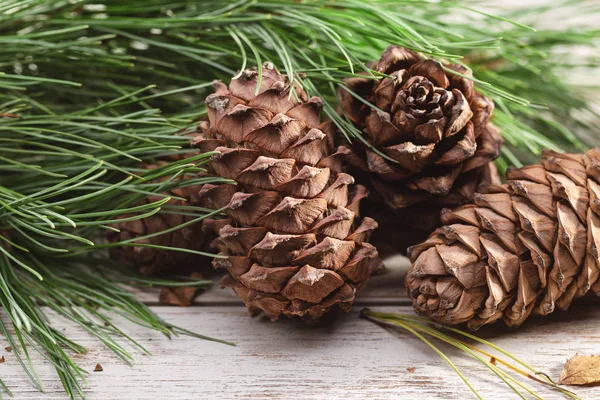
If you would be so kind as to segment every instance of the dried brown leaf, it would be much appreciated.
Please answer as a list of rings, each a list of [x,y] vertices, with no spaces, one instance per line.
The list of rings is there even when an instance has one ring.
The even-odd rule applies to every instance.
[[[579,385],[600,384],[600,355],[588,356],[578,354],[567,361],[562,372],[559,380],[559,384],[566,385]]]

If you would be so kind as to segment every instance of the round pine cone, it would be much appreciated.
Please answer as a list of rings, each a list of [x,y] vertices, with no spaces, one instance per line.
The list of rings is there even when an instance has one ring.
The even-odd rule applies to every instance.
[[[467,323],[469,328],[474,329],[501,319],[509,326],[517,326],[523,323],[530,314],[546,315],[558,308],[565,311],[574,300],[583,296],[590,290],[600,295],[600,260],[598,252],[600,245],[600,149],[596,148],[584,154],[562,154],[551,151],[544,152],[541,164],[507,171],[507,184],[500,186],[490,186],[474,197],[474,203],[442,212],[444,226],[435,231],[425,242],[411,248],[408,255],[413,263],[406,280],[407,293],[412,298],[415,311],[445,325]]]
[[[340,110],[362,131],[370,146],[356,140],[347,159],[360,173],[354,173],[359,179],[367,181],[378,196],[373,196],[374,200],[385,205],[400,217],[408,231],[421,230],[428,233],[439,225],[438,214],[442,207],[454,207],[470,201],[477,187],[497,177],[497,172],[490,162],[498,156],[502,141],[499,131],[489,120],[494,108],[492,102],[474,90],[473,81],[447,71],[441,63],[428,59],[424,60],[412,51],[396,46],[389,46],[378,62],[370,65],[372,69],[388,76],[380,79],[373,77],[354,77],[346,80],[346,88],[339,88]],[[471,76],[471,72],[458,64],[445,67],[464,76]],[[396,224],[388,230],[384,225],[378,235],[386,235],[400,229]],[[373,108],[356,98],[357,95],[371,103]]]
[[[322,100],[316,97],[309,98],[299,85],[294,86],[295,92],[290,96],[291,85],[287,77],[281,74],[269,63],[264,63],[261,83],[257,91],[258,73],[256,69],[245,70],[227,86],[221,83],[215,83],[216,93],[207,96],[208,120],[199,125],[204,138],[195,141],[195,145],[204,151],[215,150],[220,153],[212,157],[209,167],[214,174],[237,181],[237,190],[231,191],[230,187],[205,185],[201,193],[207,201],[226,205],[225,213],[230,217],[229,222],[215,221],[209,225],[220,235],[213,243],[223,257],[214,259],[213,266],[229,271],[222,281],[222,286],[231,286],[254,315],[262,312],[274,321],[282,316],[316,319],[335,307],[348,311],[357,291],[364,287],[370,274],[381,266],[376,248],[366,242],[378,223],[367,217],[359,224],[357,216],[359,200],[366,196],[366,190],[359,186],[349,189],[355,180],[341,171],[341,153],[333,153],[333,133],[329,123],[320,123]]]

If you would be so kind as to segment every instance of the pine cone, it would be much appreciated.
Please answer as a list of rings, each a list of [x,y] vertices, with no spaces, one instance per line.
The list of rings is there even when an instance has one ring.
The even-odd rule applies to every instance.
[[[110,247],[110,257],[122,263],[135,266],[142,275],[154,275],[175,269],[182,273],[189,268],[196,268],[203,263],[207,263],[210,259],[189,253],[163,250],[147,247]],[[190,216],[175,214],[158,213],[146,218],[119,223],[113,226],[119,229],[119,232],[110,231],[107,235],[108,242],[113,243],[162,231],[182,224],[191,220]],[[181,229],[150,238],[136,241],[136,243],[175,247],[199,251],[208,250],[208,246],[211,239],[205,240],[206,235],[202,228],[202,223],[197,223]],[[196,205],[201,206],[198,194],[199,186],[186,186],[171,191],[167,194],[187,199],[187,201],[172,198],[167,204],[171,206]],[[159,201],[164,197],[156,196],[149,196],[143,200],[142,204],[147,204]],[[126,214],[118,218],[125,218],[133,216],[133,214]],[[146,165],[146,168],[151,169],[157,165]]]
[[[410,248],[409,255],[413,263],[406,280],[407,292],[412,299],[415,311],[445,325],[467,323],[469,328],[474,329],[501,319],[509,326],[519,326],[531,314],[548,315],[557,307],[565,311],[574,300],[583,296],[591,289],[595,294],[600,294],[600,261],[598,251],[600,244],[600,149],[596,148],[584,154],[562,154],[551,151],[544,152],[541,164],[508,171],[506,185],[487,187],[485,191],[475,195],[473,204],[442,212],[443,227],[439,228],[423,243]]]
[[[206,98],[209,120],[199,125],[205,138],[194,143],[204,151],[215,149],[221,153],[212,158],[209,166],[216,175],[238,181],[237,191],[233,194],[222,186],[205,185],[201,193],[204,198],[220,203],[229,198],[225,212],[230,218],[229,224],[215,220],[210,224],[220,235],[214,244],[225,258],[215,259],[213,265],[228,271],[221,286],[231,286],[254,316],[262,311],[274,321],[282,315],[317,319],[335,306],[347,311],[353,303],[356,291],[362,288],[373,271],[381,267],[376,248],[366,242],[378,223],[367,217],[356,227],[358,203],[367,193],[360,185],[349,191],[354,179],[341,171],[341,154],[333,152],[331,123],[320,123],[321,98],[309,98],[299,85],[294,85],[295,93],[290,95],[290,81],[269,63],[264,63],[260,88],[256,91],[258,74],[256,69],[245,70],[238,79],[233,79],[228,87],[220,82],[215,84],[216,92]]]
[[[488,183],[498,175],[491,162],[498,156],[502,140],[498,130],[489,120],[494,108],[493,103],[474,90],[472,81],[444,70],[441,63],[428,59],[423,60],[415,52],[396,46],[390,46],[384,52],[379,61],[370,65],[372,69],[389,76],[381,79],[355,77],[345,80],[349,91],[339,88],[341,110],[362,132],[372,147],[366,146],[361,141],[355,141],[347,161],[363,174],[355,173],[360,182],[367,181],[378,195],[373,200],[385,204],[389,210],[401,217],[407,231],[411,233],[419,229],[428,233],[439,225],[439,212],[442,207],[454,207],[471,201],[476,188],[483,183]],[[447,68],[465,76],[471,76],[471,72],[460,65],[448,65]],[[387,236],[388,232],[399,232],[396,224],[388,230],[384,227],[377,234]],[[373,108],[356,98],[357,94],[378,108]]]

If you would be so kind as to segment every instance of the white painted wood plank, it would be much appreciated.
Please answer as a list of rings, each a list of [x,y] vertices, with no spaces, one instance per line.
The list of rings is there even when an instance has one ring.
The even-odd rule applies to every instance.
[[[91,372],[87,391],[89,400],[154,399],[330,399],[343,397],[347,399],[464,399],[473,397],[468,389],[441,359],[415,338],[405,333],[394,334],[358,317],[359,308],[319,325],[308,327],[293,321],[270,322],[248,317],[245,309],[239,306],[206,307],[189,308],[155,307],[156,311],[166,319],[190,329],[237,342],[237,348],[184,337],[171,341],[125,322],[126,331],[141,340],[155,357],[139,355],[137,366],[130,368],[117,361],[105,348],[90,340],[89,336],[60,321],[56,325],[79,342],[91,348],[89,354],[78,359],[81,365],[91,371],[97,362],[103,364],[104,372]],[[547,318],[538,318],[518,331],[493,327],[479,333],[557,379],[565,359],[577,353],[600,354],[600,307],[587,306]],[[31,387],[10,353],[4,353],[7,362],[0,364],[0,375],[15,393],[17,399],[64,399],[59,382],[47,364],[38,370],[46,384],[47,394],[39,394]],[[484,368],[458,352],[443,347],[486,398],[516,398],[497,378],[490,375]],[[600,388],[582,388],[575,390],[584,398],[600,398]],[[372,308],[388,312],[412,312],[408,306],[383,306]],[[549,399],[563,398],[553,392],[541,389],[543,397]],[[416,367],[414,374],[408,371],[408,367]],[[0,353],[5,345],[0,338]]]

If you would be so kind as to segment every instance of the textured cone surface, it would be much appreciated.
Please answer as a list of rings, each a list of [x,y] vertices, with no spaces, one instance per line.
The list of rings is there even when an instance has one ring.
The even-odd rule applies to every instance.
[[[442,207],[453,207],[470,202],[479,184],[489,184],[497,174],[490,162],[498,156],[502,140],[498,129],[489,122],[494,107],[492,102],[474,90],[473,81],[444,70],[442,64],[433,60],[424,60],[412,51],[396,46],[390,46],[384,52],[379,61],[370,65],[372,69],[390,76],[380,79],[354,77],[346,80],[347,89],[339,88],[341,110],[363,133],[371,148],[357,140],[346,160],[361,173],[355,173],[358,179],[370,182],[370,188],[379,196],[373,196],[373,200],[384,204],[404,220],[408,232],[418,229],[430,232],[439,222],[438,215]],[[464,76],[471,76],[471,72],[458,65],[445,66]],[[384,224],[378,234],[387,236],[387,232],[398,231],[398,226],[388,229]],[[377,108],[372,108],[355,97],[362,97]]]
[[[546,315],[558,308],[565,311],[574,300],[583,296],[589,291],[600,294],[600,261],[598,253],[600,236],[600,149],[593,149],[584,154],[562,154],[549,151],[544,152],[541,164],[507,171],[507,184],[490,186],[475,196],[473,204],[442,212],[443,227],[439,228],[423,243],[412,247],[408,252],[413,263],[406,280],[407,291],[417,312],[446,325],[467,323],[471,330],[501,319],[509,326],[519,326],[532,314]]]
[[[116,261],[136,267],[142,275],[153,275],[176,270],[181,273],[200,268],[208,263],[209,258],[184,252],[163,250],[149,247],[125,246],[110,248],[110,256]],[[169,229],[190,221],[193,217],[171,213],[158,213],[146,218],[115,224],[114,227],[119,229],[119,232],[109,232],[106,237],[110,244],[148,235]],[[202,228],[202,223],[199,222],[175,231],[144,239],[138,240],[134,243],[163,246],[202,251],[208,249],[210,240]],[[173,198],[166,204],[173,206],[199,205],[198,186],[186,186],[170,191],[167,195],[185,198],[187,202]],[[150,196],[143,200],[147,204],[164,199],[160,196]],[[124,218],[133,217],[133,214],[126,214],[118,218]],[[157,166],[155,165],[147,165],[148,170]]]
[[[335,307],[348,311],[354,300],[355,292],[365,286],[369,276],[381,266],[377,250],[366,241],[378,224],[368,217],[358,223],[358,202],[367,195],[363,187],[353,187],[354,179],[341,171],[341,153],[333,152],[333,135],[330,123],[320,123],[322,100],[315,97],[309,99],[299,85],[294,85],[295,93],[290,94],[290,81],[269,63],[264,63],[261,83],[257,91],[258,74],[256,69],[245,70],[227,86],[221,83],[215,83],[216,92],[207,97],[208,120],[199,125],[203,138],[193,144],[202,150],[216,150],[221,153],[212,158],[209,165],[213,172],[225,178],[234,179],[238,184],[236,193],[224,193],[220,186],[205,187],[201,194],[206,201],[225,201],[229,223],[211,226],[220,234],[213,244],[224,258],[215,258],[213,265],[228,271],[221,284],[232,287],[249,309],[253,316],[262,312],[274,321],[282,316],[316,319]]]

